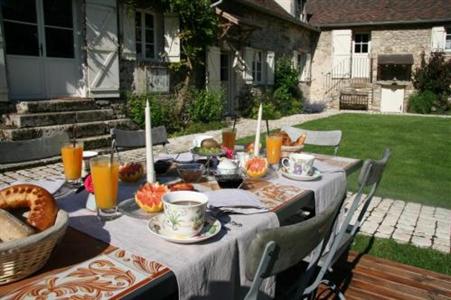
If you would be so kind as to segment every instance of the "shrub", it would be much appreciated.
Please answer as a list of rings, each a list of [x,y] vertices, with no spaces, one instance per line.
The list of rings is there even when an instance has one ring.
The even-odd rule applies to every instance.
[[[192,101],[189,104],[189,117],[192,122],[201,122],[205,123],[222,120],[223,116],[224,106],[224,95],[222,91],[195,90],[191,90]]]
[[[140,128],[144,128],[145,124],[145,118],[144,114],[147,98],[151,108],[151,112],[152,126],[154,127],[164,125],[168,131],[172,131],[177,130],[181,126],[178,121],[178,118],[173,118],[173,112],[170,108],[174,106],[171,104],[172,99],[157,99],[157,95],[152,95],[142,94],[144,95],[129,94],[127,97],[127,114],[129,118],[137,124]]]
[[[273,101],[271,94],[267,93],[266,93],[261,96],[260,97],[263,105],[262,106],[263,111],[262,118],[265,120],[271,120],[278,119],[283,116],[282,115],[278,108]],[[257,100],[257,97],[254,97],[253,106],[250,115],[251,118],[257,119],[258,117],[258,112],[260,101],[260,99]]]
[[[421,66],[414,71],[413,78],[413,84],[415,88],[421,92],[429,91],[438,96],[438,100],[437,105],[445,110],[447,106],[447,98],[451,93],[451,60],[446,60],[442,52],[433,52],[427,61],[425,58],[425,54],[423,52],[422,57]]]
[[[416,93],[410,96],[409,98],[409,102],[408,106],[409,112],[420,113],[425,114],[430,113],[434,104],[437,100],[437,95],[432,92],[427,90],[427,91]]]

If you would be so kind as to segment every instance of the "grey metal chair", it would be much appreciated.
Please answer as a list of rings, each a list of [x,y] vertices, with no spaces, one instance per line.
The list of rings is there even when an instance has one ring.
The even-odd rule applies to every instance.
[[[271,229],[260,232],[252,242],[246,254],[246,277],[253,281],[250,289],[245,298],[247,300],[257,299],[260,285],[265,278],[278,274],[287,269],[298,264],[309,254],[318,247],[326,244],[331,231],[332,226],[341,206],[342,201],[340,196],[332,205],[319,215],[306,221],[292,225]],[[321,251],[317,251],[317,256],[313,258],[307,268],[305,273],[296,280],[292,291],[295,298],[301,297],[304,293],[303,289],[310,280],[315,270]]]
[[[126,130],[115,128],[111,129],[112,140],[115,144],[116,150],[121,149],[129,149],[134,148],[145,147],[145,130]],[[158,145],[162,145],[166,150],[166,146],[169,142],[168,139],[168,135],[165,126],[160,126],[152,128],[152,143],[154,146]]]
[[[338,298],[344,299],[343,295],[336,285],[332,282],[324,279],[325,275],[330,271],[335,263],[350,247],[362,224],[363,218],[378,187],[382,178],[385,167],[391,154],[390,149],[385,149],[382,159],[376,161],[368,159],[364,162],[358,179],[359,185],[359,189],[355,197],[337,234],[335,234],[332,245],[329,251],[323,255],[319,263],[321,267],[314,281],[305,291],[306,295],[312,293],[317,289],[320,284],[325,284],[337,294]],[[354,224],[350,223],[357,209],[361,204],[362,208]],[[370,191],[365,196],[364,191]]]
[[[300,134],[306,134],[306,139],[304,144],[308,145],[327,146],[334,147],[334,155],[336,155],[342,138],[342,130],[320,131],[310,130],[299,128],[289,127],[291,131],[294,130]],[[283,130],[288,127],[283,127],[282,130]]]
[[[69,141],[69,136],[65,131],[52,136],[20,141],[4,141],[0,142],[0,164],[17,163],[27,161],[47,158],[61,155],[61,147],[64,143]]]

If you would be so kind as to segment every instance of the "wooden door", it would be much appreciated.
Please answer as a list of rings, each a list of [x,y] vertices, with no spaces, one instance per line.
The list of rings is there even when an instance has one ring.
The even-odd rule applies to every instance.
[[[403,112],[404,94],[404,87],[396,86],[383,86],[381,92],[381,106],[380,108],[381,112]]]
[[[88,88],[89,96],[99,98],[104,98],[119,97],[119,76],[118,41],[116,4],[116,0],[86,0],[86,30],[87,52],[87,68]]]
[[[6,0],[1,2],[3,15],[3,22],[5,34],[7,70],[10,99],[34,99],[67,96],[80,96],[82,90],[80,82],[82,77],[81,65],[79,61],[78,42],[75,36],[76,26],[75,1],[45,0]]]
[[[350,68],[351,64],[351,56],[352,30],[333,30],[332,33],[333,62],[332,69],[332,74],[333,78],[349,78],[351,72]]]

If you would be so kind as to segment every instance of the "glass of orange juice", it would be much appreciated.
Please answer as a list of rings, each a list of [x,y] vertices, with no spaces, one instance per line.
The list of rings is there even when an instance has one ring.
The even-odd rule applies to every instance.
[[[102,221],[107,221],[118,217],[117,208],[118,179],[119,177],[119,163],[117,158],[112,158],[109,156],[99,156],[91,159],[90,161],[90,165],[93,183],[94,193],[97,209],[97,216]]]
[[[83,157],[83,144],[79,142],[74,142],[76,143],[71,142],[71,143],[64,143],[61,149],[61,153],[66,181],[68,183],[75,186],[80,184],[81,182],[82,163]]]
[[[270,135],[266,137],[266,154],[268,162],[274,168],[278,169],[279,164],[281,156],[282,137],[280,136],[274,135]]]
[[[224,128],[222,131],[222,142],[223,146],[229,149],[234,150],[236,137],[236,129],[228,128]]]

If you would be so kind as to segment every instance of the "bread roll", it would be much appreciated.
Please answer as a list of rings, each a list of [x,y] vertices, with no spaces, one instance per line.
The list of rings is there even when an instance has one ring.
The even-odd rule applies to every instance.
[[[34,233],[34,230],[29,226],[24,223],[8,212],[0,208],[0,240],[4,242],[24,238]]]

